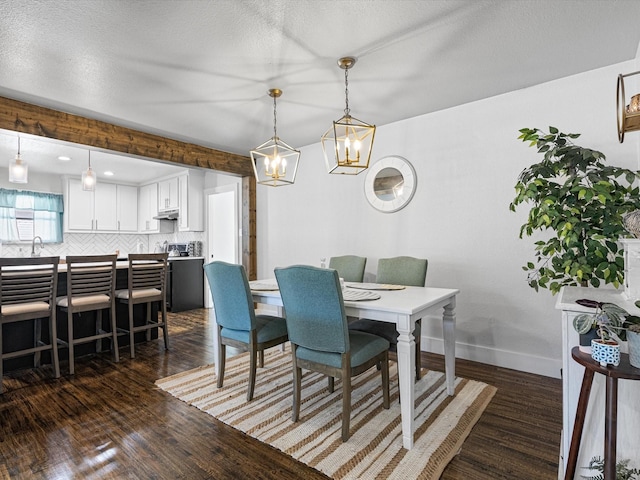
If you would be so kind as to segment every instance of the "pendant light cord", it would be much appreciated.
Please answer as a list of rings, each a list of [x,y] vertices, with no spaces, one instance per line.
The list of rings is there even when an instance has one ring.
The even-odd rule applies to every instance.
[[[350,112],[348,94],[348,73],[349,69],[345,67],[345,108],[344,112],[346,117],[350,116]]]
[[[276,100],[277,98],[274,94],[273,99],[273,108],[274,112],[273,115],[274,121],[273,119],[274,125],[274,138],[277,138],[277,121],[276,104]]]

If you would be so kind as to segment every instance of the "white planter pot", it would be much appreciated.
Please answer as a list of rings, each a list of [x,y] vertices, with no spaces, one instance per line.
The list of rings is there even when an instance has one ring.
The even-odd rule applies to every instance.
[[[640,333],[635,332],[631,331],[627,331],[627,336],[629,355],[630,364],[636,368],[640,368]]]

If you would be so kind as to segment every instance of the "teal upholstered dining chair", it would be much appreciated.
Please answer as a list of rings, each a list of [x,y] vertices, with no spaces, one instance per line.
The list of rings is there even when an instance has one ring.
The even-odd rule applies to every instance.
[[[379,259],[376,283],[424,287],[425,283],[428,264],[428,260],[405,256]],[[392,352],[397,352],[398,333],[395,324],[367,319],[360,319],[349,324],[349,329],[371,333],[381,336],[389,341]],[[416,380],[420,380],[421,374],[421,321],[417,320],[413,334],[415,339],[416,347],[415,365],[416,371]]]
[[[254,392],[257,362],[261,368],[264,362],[264,350],[288,341],[287,327],[284,319],[273,316],[256,314],[246,273],[243,266],[219,261],[215,261],[203,266],[207,278],[212,296],[218,329],[219,344],[218,349],[219,375],[216,386],[220,389],[223,385],[226,351],[227,345],[250,353],[250,363],[249,382],[247,394],[247,401],[252,400]]]
[[[347,282],[362,282],[363,280],[367,257],[363,257],[352,255],[345,255],[343,256],[331,257],[329,263],[329,268],[337,270],[339,277],[344,279]]]
[[[389,378],[388,355],[389,342],[381,337],[348,329],[339,277],[336,270],[319,268],[310,266],[298,265],[274,270],[279,287],[286,315],[286,321],[292,348],[294,391],[292,421],[298,421],[301,401],[301,386],[302,368],[329,375],[329,391],[333,393],[334,377],[342,380],[342,440],[347,441],[350,435],[349,430],[351,407],[351,377],[361,374],[373,366],[381,365],[383,404],[385,409],[389,409]]]

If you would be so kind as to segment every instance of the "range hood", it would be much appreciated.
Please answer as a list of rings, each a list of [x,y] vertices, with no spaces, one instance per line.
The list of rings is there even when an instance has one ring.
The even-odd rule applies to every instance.
[[[173,210],[168,210],[160,211],[157,216],[152,217],[157,220],[177,220],[179,216],[179,210],[177,209],[171,209]]]

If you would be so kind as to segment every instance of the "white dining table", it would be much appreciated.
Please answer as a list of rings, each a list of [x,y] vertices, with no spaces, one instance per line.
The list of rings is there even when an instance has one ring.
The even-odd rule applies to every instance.
[[[412,333],[415,328],[415,322],[419,319],[426,319],[427,313],[442,308],[442,317],[447,393],[453,396],[455,391],[455,328],[456,316],[455,312],[457,289],[428,287],[408,287],[398,290],[374,290],[381,297],[375,300],[357,301],[344,300],[346,316],[378,320],[395,324],[399,335],[397,347],[399,386],[400,390],[403,443],[404,448],[411,449],[414,443],[415,365],[415,341]],[[281,309],[283,305],[275,278],[250,282],[253,299],[256,303],[275,306]],[[351,289],[347,281],[345,288]]]

